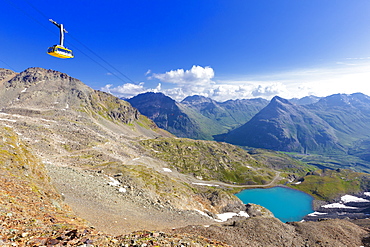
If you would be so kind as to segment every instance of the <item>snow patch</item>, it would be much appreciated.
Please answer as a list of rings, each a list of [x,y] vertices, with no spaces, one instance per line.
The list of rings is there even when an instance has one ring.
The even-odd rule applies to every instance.
[[[341,208],[352,209],[356,209],[358,208],[354,207],[347,206],[341,203],[333,203],[331,204],[324,205],[321,207],[326,208]]]
[[[168,168],[163,168],[163,171],[166,172],[172,172],[172,170]]]
[[[315,211],[315,212],[308,214],[308,216],[316,216],[325,215],[328,213],[318,212]]]
[[[364,192],[364,195],[369,196],[370,196],[370,192]]]
[[[370,202],[369,200],[365,199],[350,195],[346,195],[341,197],[341,201],[345,203],[352,202]]]
[[[126,188],[120,187],[118,191],[122,193],[125,193],[127,191]]]
[[[200,214],[207,217],[212,218],[210,216],[202,211],[195,209],[195,211],[196,211]]]
[[[117,180],[112,177],[109,177],[110,181],[109,183],[108,181],[108,184],[114,187],[117,187],[121,185],[121,183]],[[118,190],[120,193],[124,193],[127,192],[127,189],[123,187],[119,187]]]
[[[111,181],[108,183],[110,185],[115,187],[120,185],[121,183],[117,180],[112,177],[109,177]]]
[[[299,182],[293,183],[294,185],[298,185],[302,183],[300,180]]]
[[[217,218],[218,216],[219,220],[216,219],[217,222],[222,222],[226,221],[231,218],[235,216],[239,216],[246,217],[246,218],[250,217],[245,211],[241,211],[238,213],[229,212],[221,214],[217,214]]]
[[[249,214],[244,211],[240,211],[239,214],[239,216],[247,217],[251,217],[248,215]]]

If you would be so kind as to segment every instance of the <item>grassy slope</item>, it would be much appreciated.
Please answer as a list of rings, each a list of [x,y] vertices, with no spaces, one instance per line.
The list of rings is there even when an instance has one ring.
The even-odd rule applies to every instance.
[[[228,144],[209,141],[203,141],[180,138],[160,138],[158,139],[141,141],[141,145],[152,151],[153,155],[167,162],[182,173],[192,174],[205,180],[217,180],[229,183],[248,184],[265,184],[271,181],[275,177],[275,172],[253,158],[244,150],[235,146]]]
[[[312,195],[317,199],[326,201],[330,201],[342,195],[347,194],[354,194],[362,191],[367,189],[370,178],[368,174],[354,172],[350,170],[341,169],[335,170],[331,170],[327,169],[323,170],[320,169],[310,173],[303,177],[301,180],[304,180],[299,184],[291,184],[290,187],[303,191]]]
[[[289,153],[290,156],[305,163],[313,165],[323,169],[327,168],[332,169],[336,169],[340,168],[349,169],[357,172],[361,172],[370,173],[370,162],[359,158],[353,155],[339,154],[323,155],[313,154],[307,155],[295,153]]]
[[[293,173],[298,176],[306,174],[306,173],[317,169],[315,166],[309,165],[303,162],[291,157],[286,154],[281,152],[263,149],[254,149],[249,152],[253,158],[265,164],[271,168],[277,170],[288,173]]]
[[[290,174],[294,175],[296,182],[301,180],[301,184],[287,183],[288,186],[305,192],[313,196],[319,200],[330,201],[344,194],[351,194],[366,190],[369,188],[370,174],[358,172],[347,169],[338,169],[339,167],[338,163],[329,169],[320,169],[314,165],[307,164],[304,159],[296,159],[289,154],[274,151],[259,149],[249,151],[254,158],[270,166],[275,169],[286,172],[285,175]],[[314,158],[310,155],[299,155],[305,158],[309,157]],[[319,157],[315,156],[318,160],[322,160],[324,157]],[[331,165],[335,161],[331,160]]]
[[[220,132],[220,130],[225,132],[227,131],[223,126],[216,122],[206,117],[192,109],[188,107],[184,107],[183,105],[179,104],[178,103],[179,108],[194,122],[194,124],[198,126],[200,131],[199,130],[198,137],[195,139],[213,140],[212,136]]]
[[[327,169],[322,170],[313,165],[309,165],[288,155],[281,152],[259,149],[255,149],[248,152],[235,146],[229,144],[209,141],[197,141],[189,139],[171,138],[158,138],[160,139],[142,141],[141,145],[152,152],[153,155],[167,162],[182,173],[190,174],[205,180],[217,180],[229,183],[246,184],[266,184],[274,178],[276,171],[281,171],[280,175],[284,178],[280,183],[284,184],[290,180],[294,180],[294,183],[287,183],[288,186],[305,192],[313,196],[319,200],[329,201],[342,195],[360,192],[368,189],[370,182],[370,176],[365,173],[356,172],[346,169],[339,169],[335,170]],[[302,181],[300,184],[294,185],[298,181]]]

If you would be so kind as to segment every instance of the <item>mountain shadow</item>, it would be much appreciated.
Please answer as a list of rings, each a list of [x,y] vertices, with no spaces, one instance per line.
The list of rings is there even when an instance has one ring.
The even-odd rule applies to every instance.
[[[199,137],[199,128],[189,117],[181,108],[177,102],[169,97],[161,93],[148,92],[146,93],[140,94],[132,98],[127,100],[131,105],[139,110],[141,114],[145,115],[156,123],[158,127],[162,128],[179,137],[187,137],[194,138]]]
[[[293,104],[287,100],[276,96],[271,101],[268,105],[252,118],[249,122],[225,135],[214,136],[216,140],[225,141],[232,144],[259,148],[263,148],[281,151],[291,151],[304,153],[308,153],[312,151],[319,152],[326,152],[330,151],[337,152],[344,152],[344,149],[339,142],[334,129],[327,123],[319,117],[303,107]]]
[[[352,95],[340,94],[336,94],[323,98],[316,103],[304,106],[304,107],[314,113],[325,121],[336,130],[338,138],[343,145],[350,147],[358,140],[363,139],[370,138],[370,97],[360,93],[350,94]]]
[[[182,102],[177,102],[161,93],[144,93],[127,100],[143,114],[155,122],[160,127],[179,137],[185,137],[195,139],[213,140],[213,135],[225,133],[245,123],[264,107],[268,104],[268,100],[260,99],[230,100],[225,102],[218,102],[206,97],[197,95],[186,97]]]

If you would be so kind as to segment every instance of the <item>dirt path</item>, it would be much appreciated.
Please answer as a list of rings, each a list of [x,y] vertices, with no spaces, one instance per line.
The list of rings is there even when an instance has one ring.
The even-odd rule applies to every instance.
[[[220,186],[238,188],[246,188],[244,189],[253,188],[262,188],[271,187],[277,184],[277,181],[281,179],[280,174],[282,173],[278,171],[277,171],[275,176],[271,182],[267,184],[261,185],[239,185],[226,183],[218,181],[206,181],[202,180],[192,179],[194,184],[195,183],[202,184],[210,186]]]

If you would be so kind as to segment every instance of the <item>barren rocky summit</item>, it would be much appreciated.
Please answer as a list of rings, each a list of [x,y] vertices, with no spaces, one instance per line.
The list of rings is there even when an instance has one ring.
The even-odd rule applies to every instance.
[[[20,73],[0,68],[0,170],[1,174],[0,197],[0,245],[5,246],[368,246],[368,229],[344,220],[332,220],[317,222],[283,223],[257,206],[243,204],[232,192],[232,188],[216,180],[212,187],[200,178],[173,166],[156,155],[155,145],[143,146],[140,142],[167,137],[175,139],[173,135],[159,128],[150,120],[142,115],[128,103],[109,94],[91,89],[80,81],[60,72],[38,68],[30,68]],[[235,217],[222,223],[216,214],[245,211],[252,217]],[[262,169],[259,163],[248,157],[248,168],[253,174]],[[270,179],[279,177],[272,170]]]

